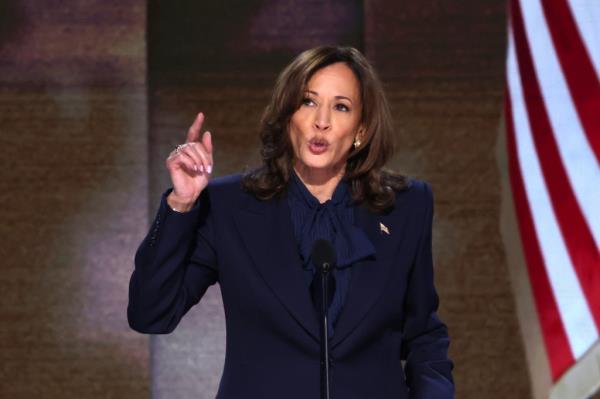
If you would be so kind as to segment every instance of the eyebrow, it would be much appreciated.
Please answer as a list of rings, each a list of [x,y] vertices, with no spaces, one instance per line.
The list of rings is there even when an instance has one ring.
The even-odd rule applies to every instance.
[[[344,99],[348,100],[351,104],[353,103],[351,99],[349,97],[343,96],[338,96],[340,95],[336,96],[333,98],[340,99]],[[307,92],[318,96],[319,94],[316,92],[311,90],[307,90]]]

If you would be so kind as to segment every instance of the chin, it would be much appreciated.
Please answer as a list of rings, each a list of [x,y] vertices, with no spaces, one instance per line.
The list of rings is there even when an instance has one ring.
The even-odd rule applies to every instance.
[[[300,160],[301,167],[317,170],[330,170],[335,168],[335,163],[330,160],[323,157],[320,158],[311,156],[310,157],[306,157]]]

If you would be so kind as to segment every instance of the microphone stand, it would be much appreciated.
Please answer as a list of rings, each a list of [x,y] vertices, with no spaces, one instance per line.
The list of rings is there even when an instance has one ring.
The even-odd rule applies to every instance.
[[[329,274],[331,269],[330,263],[324,262],[319,269],[321,276],[320,280],[322,296],[321,307],[320,328],[321,332],[320,347],[321,351],[320,355],[321,375],[321,399],[330,399],[329,372],[329,357],[328,334],[328,300],[328,278],[331,278]]]

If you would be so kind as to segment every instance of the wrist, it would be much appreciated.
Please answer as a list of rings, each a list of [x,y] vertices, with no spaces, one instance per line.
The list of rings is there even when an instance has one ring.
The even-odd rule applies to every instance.
[[[173,192],[171,192],[166,199],[169,206],[173,211],[182,213],[190,211],[193,207],[196,199],[188,199],[182,198]]]

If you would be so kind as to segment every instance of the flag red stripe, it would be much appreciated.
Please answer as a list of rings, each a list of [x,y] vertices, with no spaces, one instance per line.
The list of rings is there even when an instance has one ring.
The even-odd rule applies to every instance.
[[[580,284],[597,327],[600,328],[600,275],[598,271],[600,267],[600,257],[593,236],[579,205],[577,201],[560,156],[557,144],[543,99],[525,32],[524,23],[520,7],[514,6],[512,10],[513,31],[515,36],[515,44],[524,95],[533,138],[546,185],[550,196],[553,209],[559,224],[563,239],[566,245]]]
[[[558,306],[552,290],[542,256],[525,190],[523,178],[520,170],[516,147],[513,116],[510,94],[507,89],[505,96],[505,113],[507,136],[507,146],[509,165],[509,173],[516,212],[530,283],[532,287],[533,295],[541,325],[541,329],[550,365],[553,381],[557,380],[575,361],[571,352],[565,329],[560,316]]]
[[[597,160],[600,160],[600,80],[595,69],[580,35],[577,25],[570,8],[566,0],[543,0],[542,3],[544,12],[555,49],[580,120],[588,140]]]

